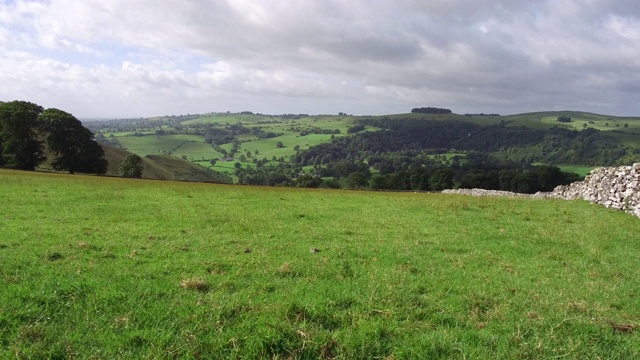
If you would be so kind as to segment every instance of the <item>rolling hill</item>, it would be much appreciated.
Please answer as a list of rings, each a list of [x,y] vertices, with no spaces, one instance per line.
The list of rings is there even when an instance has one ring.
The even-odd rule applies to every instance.
[[[100,140],[140,155],[172,155],[227,174],[236,182],[250,184],[358,187],[372,186],[375,178],[386,173],[414,172],[416,166],[428,166],[431,177],[440,165],[452,167],[454,174],[449,186],[459,186],[472,165],[481,171],[500,168],[527,171],[533,166],[550,165],[583,175],[595,167],[629,164],[640,160],[640,117],[616,117],[576,111],[548,111],[504,116],[492,114],[435,114],[413,113],[378,116],[319,115],[297,114],[279,115],[219,113],[99,122],[88,124],[97,133]],[[500,184],[494,179],[491,186],[504,190],[533,189],[539,187]],[[369,165],[369,169],[360,169],[365,179],[348,181],[347,176],[363,163]],[[322,181],[294,181],[303,173],[322,177]],[[434,188],[421,180],[422,185],[392,185],[397,188],[423,189]],[[331,171],[339,162],[347,162],[346,171]],[[478,158],[475,153],[485,154],[481,163],[475,162]],[[559,122],[559,118],[570,118],[569,122]]]
[[[163,155],[147,155],[142,157],[144,169],[142,175],[143,178],[148,179],[190,181],[224,183],[231,183],[232,179],[228,175],[217,172],[197,165],[176,157]],[[125,157],[131,153],[125,150],[109,146],[103,145],[105,153],[105,157],[109,163],[109,166],[106,175],[115,176],[119,176],[119,165]]]

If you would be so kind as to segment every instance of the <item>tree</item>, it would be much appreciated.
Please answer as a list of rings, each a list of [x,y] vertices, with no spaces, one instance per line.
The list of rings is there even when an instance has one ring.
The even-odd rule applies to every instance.
[[[348,128],[347,131],[348,134],[352,134],[357,133],[365,129],[365,125],[363,124],[357,124]]]
[[[429,181],[430,186],[432,190],[437,191],[441,191],[445,189],[449,189],[453,187],[453,172],[449,169],[442,169],[437,171],[432,175],[430,176]]]
[[[215,166],[217,162],[217,160],[215,159],[210,159],[209,162],[211,165],[211,166]]]
[[[276,147],[279,148],[284,148],[284,143],[283,145],[282,141],[278,141],[276,144]]]
[[[388,189],[389,185],[387,181],[387,177],[383,176],[377,176],[371,179],[370,189]]]
[[[103,174],[107,171],[108,162],[104,158],[104,152],[102,148],[94,139],[94,134],[89,130],[83,126],[81,122],[72,115],[61,110],[51,108],[44,111],[39,115],[40,128],[43,132],[50,152],[57,156],[52,163],[54,170],[63,171],[67,171],[71,174],[77,172]]]
[[[143,170],[142,159],[141,157],[135,154],[131,154],[125,157],[120,165],[120,176],[130,178],[141,178]]]
[[[370,184],[369,183],[367,177],[363,174],[359,172],[354,172],[350,174],[349,174],[346,179],[347,185],[349,188],[356,189],[366,187]]]
[[[38,138],[38,115],[44,110],[40,106],[29,102],[21,101],[14,101],[6,103],[0,104],[0,145],[3,147],[0,151],[0,164],[23,170],[29,170],[33,171],[45,159],[42,148],[42,143]]]
[[[300,176],[295,180],[296,187],[316,188],[320,186],[322,183],[322,179],[308,174],[307,174]]]

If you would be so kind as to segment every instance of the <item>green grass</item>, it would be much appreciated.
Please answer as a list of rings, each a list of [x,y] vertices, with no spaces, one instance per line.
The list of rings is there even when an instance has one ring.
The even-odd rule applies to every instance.
[[[185,126],[200,124],[212,124],[222,126],[240,122],[249,129],[259,126],[266,132],[273,132],[281,135],[275,138],[261,139],[249,134],[241,135],[236,138],[242,142],[241,151],[238,155],[251,151],[252,155],[256,150],[260,151],[256,158],[270,160],[275,156],[278,160],[282,157],[287,158],[296,154],[295,146],[303,150],[322,143],[331,142],[331,134],[309,134],[301,137],[300,131],[315,128],[335,130],[339,129],[341,133],[334,136],[347,136],[347,128],[353,124],[355,118],[322,115],[292,120],[284,120],[278,117],[263,115],[215,114],[203,116],[199,118],[183,122]],[[169,152],[174,156],[180,157],[185,156],[190,161],[195,161],[207,167],[210,159],[221,159],[223,155],[215,151],[210,144],[205,143],[205,137],[201,135],[187,134],[168,134],[160,136],[156,136],[154,131],[143,131],[147,136],[134,137],[130,131],[113,134],[127,150],[142,156],[153,154],[165,154]],[[231,148],[232,143],[222,145],[228,152]],[[280,121],[272,124],[258,124],[265,121]],[[283,143],[284,147],[278,149],[276,145],[279,141]],[[376,131],[376,128],[368,128],[368,131]],[[193,128],[186,131],[193,132]]]
[[[559,165],[555,165],[561,170],[567,172],[571,172],[575,173],[579,175],[583,178],[587,175],[593,170],[598,167],[593,166],[589,166],[570,164],[563,164]],[[530,164],[535,166],[548,165],[540,162],[537,162]]]
[[[224,114],[204,115],[199,118],[182,122],[183,125],[191,125],[200,123],[205,124],[209,123],[214,124],[226,125],[227,124],[235,124],[239,122],[246,124],[254,124],[260,121],[268,121],[281,120],[280,118],[267,115],[262,115],[240,114],[235,113],[231,114]]]
[[[591,166],[573,165],[558,165],[559,168],[563,171],[568,172],[572,172],[578,174],[582,177],[583,177],[589,174],[592,170],[596,168],[596,167]]]
[[[585,358],[628,359],[640,357],[640,331],[616,332],[613,325],[640,325],[640,219],[582,201],[481,198],[442,194],[364,192],[269,188],[86,177],[0,170],[0,229],[0,358],[305,358],[482,359]]]
[[[575,111],[548,111],[546,112],[538,112],[510,115],[496,117],[490,116],[479,116],[469,117],[457,115],[451,115],[451,118],[463,120],[485,125],[494,124],[504,121],[509,122],[509,126],[524,126],[534,128],[549,128],[553,126],[564,127],[576,130],[582,130],[584,125],[603,131],[608,131],[617,130],[623,132],[632,132],[640,129],[640,117],[620,117]],[[572,118],[572,122],[568,123],[561,123],[556,120],[560,116],[568,116]],[[440,115],[441,119],[449,115]],[[629,124],[628,128],[624,128],[624,124]]]
[[[122,146],[126,148],[129,151],[137,154],[143,156],[150,154],[155,155],[159,154],[163,151],[171,151],[178,154],[180,148],[189,144],[196,143],[200,143],[205,148],[209,149],[212,153],[214,152],[210,145],[204,143],[204,138],[198,135],[176,134],[171,135],[164,135],[160,136],[152,135],[138,137],[132,136],[127,136],[117,137]]]

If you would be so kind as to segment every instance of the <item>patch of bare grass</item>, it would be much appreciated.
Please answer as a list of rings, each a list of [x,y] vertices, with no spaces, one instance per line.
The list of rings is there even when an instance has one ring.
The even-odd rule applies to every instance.
[[[180,281],[180,287],[184,289],[192,290],[200,292],[206,292],[210,289],[210,285],[203,279],[198,277],[193,277],[188,279],[184,279]]]

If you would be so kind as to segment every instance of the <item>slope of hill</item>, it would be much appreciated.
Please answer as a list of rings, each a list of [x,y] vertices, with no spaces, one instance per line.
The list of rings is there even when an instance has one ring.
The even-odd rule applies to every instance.
[[[606,132],[613,136],[617,134],[626,134],[637,135],[640,140],[640,117],[621,117],[577,111],[567,111],[544,111],[500,116],[479,114],[428,114],[412,113],[370,117],[358,117],[361,118],[374,119],[387,118],[399,120],[410,119],[471,122],[480,125],[489,125],[502,124],[508,127],[517,127],[522,126],[534,129],[549,129],[555,127],[560,127],[578,131],[590,128]],[[571,117],[571,122],[563,123],[556,121],[560,117]],[[640,141],[634,141],[633,144],[640,146]]]
[[[205,182],[231,183],[232,179],[228,175],[214,171],[173,156],[153,155],[142,156],[144,169],[142,174],[143,178],[150,179],[189,181]],[[131,153],[125,150],[105,145],[103,145],[105,156],[109,163],[107,175],[118,176],[119,172],[119,166],[123,159]]]

